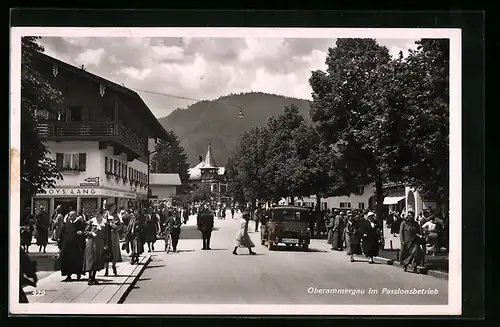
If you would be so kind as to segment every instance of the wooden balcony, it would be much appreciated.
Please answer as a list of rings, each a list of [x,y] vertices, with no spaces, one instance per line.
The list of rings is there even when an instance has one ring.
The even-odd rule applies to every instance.
[[[104,148],[108,145],[115,147],[115,154],[122,152],[126,153],[132,160],[147,155],[147,139],[139,136],[121,124],[110,122],[67,122],[58,121],[54,122],[42,122],[38,124],[38,133],[42,139],[50,141],[100,141],[100,148]]]

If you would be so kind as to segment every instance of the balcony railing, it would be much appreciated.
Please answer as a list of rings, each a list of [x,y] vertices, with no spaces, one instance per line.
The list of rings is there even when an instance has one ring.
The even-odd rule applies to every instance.
[[[107,141],[116,142],[134,152],[140,156],[144,156],[147,151],[147,142],[145,138],[142,138],[121,124],[109,122],[64,122],[58,121],[56,122],[44,122],[38,124],[38,132],[41,137],[50,140],[86,140]]]

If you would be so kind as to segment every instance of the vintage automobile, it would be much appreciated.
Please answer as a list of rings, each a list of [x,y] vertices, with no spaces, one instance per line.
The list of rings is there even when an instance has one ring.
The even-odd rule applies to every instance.
[[[310,214],[308,209],[304,207],[292,206],[277,206],[270,209],[268,219],[261,229],[261,245],[266,245],[271,250],[275,249],[276,246],[283,244],[289,247],[301,247],[304,249],[308,249],[310,243],[311,233],[310,235],[309,224]]]

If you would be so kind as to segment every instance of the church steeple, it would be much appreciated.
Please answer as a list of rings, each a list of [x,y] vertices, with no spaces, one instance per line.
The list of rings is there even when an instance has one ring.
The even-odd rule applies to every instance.
[[[217,168],[217,167],[213,158],[211,147],[211,145],[212,144],[208,143],[207,153],[206,154],[203,166],[202,168],[208,169],[213,168]]]

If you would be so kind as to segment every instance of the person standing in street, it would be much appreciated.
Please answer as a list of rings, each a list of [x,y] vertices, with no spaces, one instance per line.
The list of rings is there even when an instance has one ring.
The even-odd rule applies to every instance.
[[[415,221],[414,212],[411,208],[407,213],[405,220],[401,224],[399,233],[401,246],[400,262],[403,267],[404,271],[407,271],[409,265],[413,266],[413,272],[417,272],[417,267],[422,264],[425,254],[422,248],[422,243],[423,241],[419,224]]]
[[[346,252],[350,257],[350,261],[355,262],[354,255],[360,255],[362,254],[360,234],[359,227],[359,219],[358,221],[359,216],[354,216],[352,215],[348,217],[344,231],[344,235],[346,247]]]
[[[259,223],[261,219],[261,208],[259,204],[255,210],[254,215],[255,228],[254,232],[258,232]]]
[[[177,251],[177,247],[179,240],[181,232],[182,219],[181,218],[181,211],[179,210],[174,210],[173,214],[173,218],[171,221],[170,232],[172,240],[172,248],[174,253],[178,252]]]
[[[240,225],[240,229],[237,234],[236,237],[236,241],[234,249],[232,253],[237,256],[237,250],[239,247],[244,248],[248,248],[249,252],[249,255],[253,255],[257,254],[251,249],[255,246],[250,237],[248,232],[248,228],[250,217],[250,213],[246,212],[245,211],[242,215],[241,223]]]
[[[231,207],[231,213],[232,219],[234,219],[235,211],[234,205],[232,206]]]
[[[95,213],[95,216],[88,221],[84,234],[86,238],[86,242],[83,265],[83,272],[88,272],[89,276],[88,285],[98,285],[99,283],[96,279],[96,273],[104,268],[104,251],[106,218],[104,217],[105,213],[103,208],[98,208]]]
[[[60,249],[61,271],[61,275],[66,277],[65,281],[72,281],[71,275],[76,274],[78,280],[80,280],[83,269],[83,265],[85,249],[85,239],[84,232],[86,225],[82,217],[77,215],[77,214],[74,210],[68,214],[68,219],[62,229],[60,237],[58,241],[58,248]]]
[[[214,226],[214,216],[212,212],[208,208],[205,204],[204,206],[198,214],[197,219],[197,226],[202,235],[202,239],[203,245],[202,250],[211,250],[210,245],[211,234]]]
[[[362,243],[363,254],[369,259],[368,263],[373,264],[374,262],[373,258],[379,254],[379,248],[380,244],[379,242],[380,236],[379,227],[376,221],[374,212],[368,212],[365,221],[363,221],[362,228],[361,230],[363,234]]]
[[[63,209],[61,205],[58,205],[55,210],[52,222],[51,221],[52,227],[52,240],[57,242],[59,238],[64,222],[64,217],[62,213]]]
[[[107,222],[106,227],[106,233],[105,238],[107,242],[105,244],[109,251],[110,255],[106,261],[105,270],[105,276],[108,276],[109,264],[111,261],[113,273],[116,277],[117,273],[116,264],[118,262],[122,262],[119,231],[121,227],[121,221],[116,212],[116,204],[110,202],[107,206],[106,219]]]
[[[36,217],[35,228],[35,236],[37,244],[39,247],[39,252],[46,253],[46,247],[48,243],[49,231],[50,223],[50,219],[45,207],[42,206]]]
[[[127,225],[125,237],[130,246],[130,263],[133,265],[138,263],[140,254],[142,254],[144,250],[143,245],[141,241],[141,230],[143,226],[140,223],[139,215],[137,210],[135,214],[131,214],[128,225]]]
[[[31,208],[27,207],[22,215],[20,224],[21,230],[21,246],[26,253],[29,253],[29,248],[32,242],[34,226],[34,219],[32,214],[31,213]]]
[[[332,250],[338,251],[342,251],[343,249],[344,220],[343,215],[336,215],[335,217],[333,229],[332,248]]]

